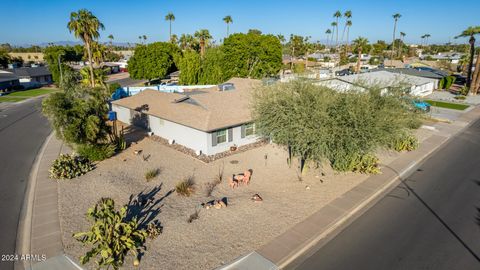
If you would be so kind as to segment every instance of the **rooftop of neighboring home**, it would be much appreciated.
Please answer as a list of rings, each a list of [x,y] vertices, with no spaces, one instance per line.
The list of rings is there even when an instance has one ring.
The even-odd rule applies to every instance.
[[[141,111],[147,114],[177,123],[186,126],[207,132],[251,122],[252,118],[250,108],[250,103],[252,94],[255,87],[261,85],[261,81],[257,80],[240,78],[232,78],[225,83],[211,88],[193,90],[183,93],[166,93],[155,90],[147,89],[136,95],[112,102],[113,104],[131,109],[149,108]]]
[[[355,84],[378,84],[382,86],[386,87],[394,85],[398,83],[405,83],[419,85],[423,85],[431,82],[434,79],[415,76],[410,75],[391,72],[384,70],[375,71],[338,77],[336,79],[350,83]]]
[[[0,70],[0,82],[13,81],[20,79],[16,75],[10,72],[6,71]]]
[[[429,70],[420,70],[412,68],[392,68],[390,69],[385,69],[385,70],[393,73],[402,74],[420,77],[435,79],[441,79],[449,75],[448,73],[443,71],[439,70],[432,69],[431,71]]]
[[[52,74],[46,66],[38,66],[36,67],[23,67],[11,69],[9,69],[6,71],[13,73],[19,77],[28,77],[47,76]]]

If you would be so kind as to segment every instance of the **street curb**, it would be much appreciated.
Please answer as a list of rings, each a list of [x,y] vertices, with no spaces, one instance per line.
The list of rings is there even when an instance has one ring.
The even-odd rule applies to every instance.
[[[24,201],[23,201],[18,225],[17,230],[16,249],[15,253],[19,255],[22,254],[30,254],[31,246],[31,233],[32,221],[33,207],[36,183],[39,165],[44,153],[47,146],[54,134],[52,131],[45,140],[36,156],[30,172],[26,188]],[[26,262],[18,262],[14,264],[14,270],[21,269],[26,269]]]

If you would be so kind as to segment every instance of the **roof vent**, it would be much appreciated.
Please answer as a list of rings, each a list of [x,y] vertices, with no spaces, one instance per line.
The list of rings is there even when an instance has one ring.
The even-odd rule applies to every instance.
[[[220,91],[228,91],[235,90],[235,87],[233,83],[226,83],[218,85],[219,92]]]

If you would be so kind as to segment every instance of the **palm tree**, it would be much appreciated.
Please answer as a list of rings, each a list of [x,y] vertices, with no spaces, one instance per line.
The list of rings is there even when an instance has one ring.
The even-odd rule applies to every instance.
[[[403,54],[403,49],[404,41],[404,37],[407,35],[403,32],[400,32],[400,46],[399,44],[400,48],[399,50],[400,58]]]
[[[395,45],[396,33],[397,23],[400,18],[401,18],[401,14],[397,13],[393,15],[392,16],[394,20],[393,40],[392,42],[391,59],[391,65],[393,60],[395,49]]]
[[[172,26],[172,22],[175,21],[175,17],[173,13],[171,12],[169,13],[165,16],[165,20],[168,21],[169,21],[169,37],[170,41],[172,37],[172,30],[171,32]]]
[[[148,36],[144,35],[142,37],[144,41],[144,43],[146,43],[147,37]]]
[[[348,26],[348,22],[352,23],[351,22],[350,20],[352,16],[352,12],[349,10],[345,12],[343,16],[344,16],[345,20],[345,23],[342,35],[342,40],[341,38],[342,43],[343,43],[346,30]]]
[[[357,63],[356,72],[358,73],[360,70],[361,56],[363,51],[365,47],[367,47],[369,43],[368,39],[361,37],[359,37],[353,41],[354,51],[358,52],[357,53]]]
[[[333,30],[332,31],[332,36],[331,40],[333,44],[334,35],[336,31],[335,31],[338,25],[336,22],[332,22],[331,25]]]
[[[330,41],[329,43],[330,39],[330,34],[333,32],[329,29],[327,29],[325,33],[327,36],[327,46],[328,48]]]
[[[110,41],[110,46],[113,46],[113,43],[114,37],[111,33],[108,37],[108,38]]]
[[[336,26],[335,24],[336,28],[336,46],[335,48],[339,47],[338,46],[338,24],[339,18],[343,17],[342,16],[342,13],[340,11],[336,11],[333,15],[334,18],[336,18]]]
[[[180,46],[181,49],[183,50],[187,49],[191,49],[193,48],[194,38],[192,35],[188,34],[182,34],[179,40]]]
[[[232,17],[229,15],[228,15],[224,17],[223,20],[227,25],[227,35],[226,35],[228,38],[229,34],[229,24],[233,23]]]
[[[426,34],[424,35],[426,40],[426,41],[425,45],[426,44],[427,47],[428,45],[428,39],[432,36],[430,34]]]
[[[95,85],[93,65],[92,60],[91,43],[100,37],[99,30],[104,30],[104,25],[100,22],[98,18],[94,16],[91,12],[85,9],[82,9],[77,12],[72,12],[70,15],[70,20],[67,25],[68,30],[74,33],[75,37],[80,38],[84,43],[88,55],[90,70],[91,86],[94,87]]]
[[[138,36],[139,42],[140,43],[142,43],[142,36]]]
[[[476,35],[480,34],[480,26],[477,26],[473,27],[469,27],[463,31],[460,35],[456,36],[455,38],[469,37],[470,51],[470,56],[468,68],[467,73],[467,80],[466,85],[469,89],[471,85],[472,74],[473,62],[475,51],[475,35]]]
[[[170,41],[172,44],[177,44],[178,42],[178,36],[176,34],[172,34]]]
[[[200,53],[202,57],[203,57],[205,53],[205,48],[207,44],[208,46],[208,42],[212,37],[207,29],[202,29],[197,31],[196,31],[194,35],[199,40],[200,46]]]
[[[284,36],[285,35],[279,34],[278,33],[277,37],[279,40],[281,44],[285,44],[284,43],[286,40]]]
[[[350,20],[348,20],[346,24],[347,28],[346,43],[346,52],[348,55],[349,47],[348,49],[349,45],[349,30],[352,25],[352,21]]]

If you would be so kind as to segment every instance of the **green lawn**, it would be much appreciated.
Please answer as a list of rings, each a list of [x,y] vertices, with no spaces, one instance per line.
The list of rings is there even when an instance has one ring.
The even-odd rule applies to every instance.
[[[33,97],[50,93],[55,91],[59,91],[57,89],[47,88],[42,88],[38,89],[34,89],[22,91],[18,91],[10,94],[6,96],[15,97]]]
[[[0,102],[16,102],[24,100],[29,98],[38,96],[51,93],[54,92],[59,91],[58,89],[50,88],[42,88],[38,89],[34,89],[22,91],[18,91],[13,93],[7,94],[9,95],[0,96]]]
[[[29,97],[21,97],[17,96],[17,97],[4,96],[0,96],[0,103],[3,102],[16,102],[27,99]]]
[[[453,103],[437,101],[429,100],[423,100],[426,102],[435,107],[445,108],[449,109],[460,110],[464,110],[469,107],[469,105]]]

